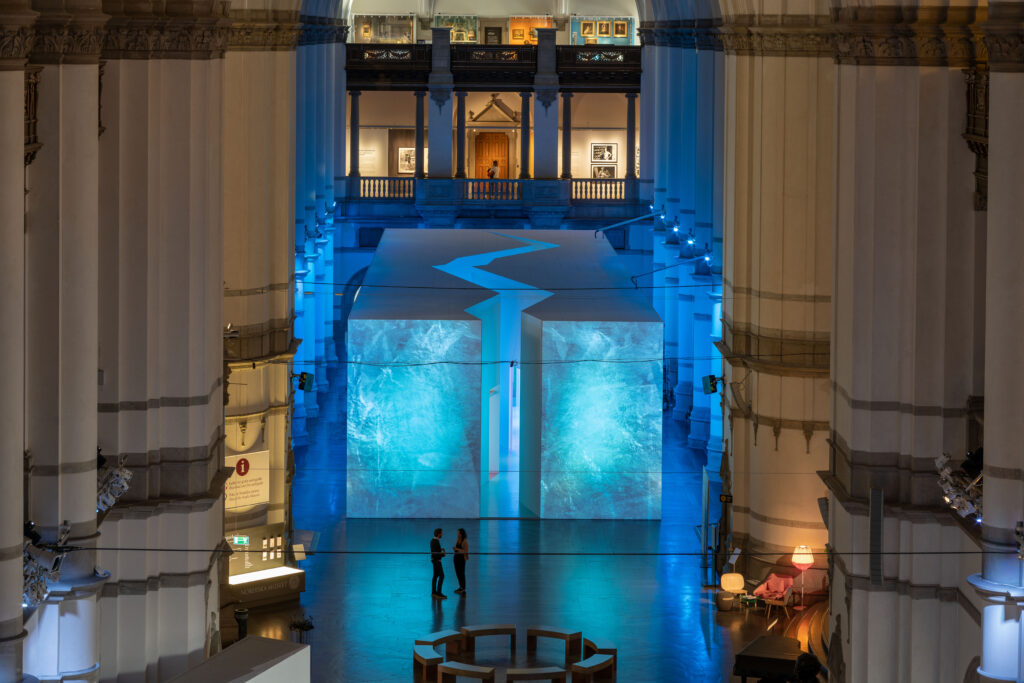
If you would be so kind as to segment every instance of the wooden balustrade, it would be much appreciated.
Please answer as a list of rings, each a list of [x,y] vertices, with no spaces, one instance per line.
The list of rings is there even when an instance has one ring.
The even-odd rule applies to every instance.
[[[572,179],[572,200],[588,200],[607,201],[622,200],[626,198],[625,185],[625,179]]]
[[[359,177],[359,197],[365,199],[415,199],[414,177]]]

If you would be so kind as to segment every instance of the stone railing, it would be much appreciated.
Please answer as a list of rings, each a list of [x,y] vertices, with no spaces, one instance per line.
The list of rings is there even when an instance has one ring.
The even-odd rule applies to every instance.
[[[404,177],[358,177],[358,197],[366,199],[415,199],[415,186],[413,177],[406,176]]]
[[[571,197],[574,201],[583,200],[610,201],[627,199],[626,192],[626,179],[572,179],[572,188]]]
[[[391,177],[374,177],[349,177],[349,199],[421,199],[420,194],[432,185],[454,184],[458,200],[474,202],[496,201],[501,202],[520,201],[526,198],[527,188],[537,184],[547,186],[569,185],[569,199],[573,202],[618,202],[635,200],[630,196],[630,183],[625,179],[580,179],[558,180],[504,179],[491,180],[483,179],[421,179],[418,184],[415,178],[407,176]]]

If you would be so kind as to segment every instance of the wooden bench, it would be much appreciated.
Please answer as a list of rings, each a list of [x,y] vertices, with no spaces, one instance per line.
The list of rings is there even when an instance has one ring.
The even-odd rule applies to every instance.
[[[458,677],[463,677],[486,681],[495,681],[495,669],[492,667],[484,667],[450,661],[438,664],[438,683],[456,683]]]
[[[507,635],[510,637],[510,651],[514,658],[516,650],[516,626],[513,624],[490,624],[488,625],[480,625],[466,626],[461,628],[461,632],[463,636],[463,652],[467,653],[471,655],[475,652],[475,639],[484,636]]]
[[[563,640],[565,644],[565,667],[581,660],[582,644],[582,633],[578,631],[571,631],[549,627],[538,626],[527,628],[527,652],[535,652],[537,647],[537,638],[542,637]]]
[[[547,680],[553,683],[559,682],[564,683],[567,679],[567,672],[563,669],[556,667],[544,667],[536,668],[508,669],[506,673],[506,681],[528,681]]]
[[[441,645],[445,645],[445,656],[449,659],[462,653],[464,637],[460,631],[450,630],[442,630],[437,632],[429,633],[414,640],[414,645],[429,645],[435,648]]]
[[[587,658],[595,654],[606,654],[614,656],[616,661],[613,664],[613,675],[617,675],[616,671],[617,665],[617,649],[611,642],[601,639],[584,637],[583,642],[583,657]]]
[[[433,646],[426,644],[419,644],[414,646],[413,654],[414,658],[413,666],[414,680],[426,682],[429,681],[436,681],[437,677],[437,665],[443,662],[444,658],[435,650]]]
[[[595,654],[580,662],[572,665],[572,677],[573,683],[592,683],[596,681],[615,681],[615,656],[608,654]]]

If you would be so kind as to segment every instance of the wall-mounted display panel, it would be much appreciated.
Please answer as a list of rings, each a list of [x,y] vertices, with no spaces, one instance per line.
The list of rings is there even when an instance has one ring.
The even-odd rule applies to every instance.
[[[628,17],[572,17],[570,24],[570,43],[576,45],[592,44],[603,45],[631,45],[635,43],[635,19]]]
[[[356,43],[412,43],[415,39],[415,27],[414,14],[406,15],[354,15],[352,25],[352,41]]]
[[[536,32],[538,28],[553,28],[553,19],[548,16],[514,16],[509,18],[509,44],[518,45],[536,45],[538,37]]]
[[[449,28],[451,31],[451,43],[478,43],[479,21],[477,16],[473,15],[435,15],[433,24],[435,28]]]

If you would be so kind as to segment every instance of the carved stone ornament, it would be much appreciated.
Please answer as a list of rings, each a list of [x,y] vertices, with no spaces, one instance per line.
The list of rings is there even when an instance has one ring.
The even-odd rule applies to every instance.
[[[49,17],[38,20],[35,26],[35,38],[30,57],[33,63],[46,64],[93,64],[98,63],[103,42],[105,17],[93,18],[81,21],[69,18],[53,20]]]
[[[227,44],[228,24],[226,19],[211,17],[193,19],[134,19],[114,18],[108,26],[103,46],[103,57],[107,59],[209,59],[222,57]]]
[[[0,30],[0,69],[3,69],[3,62],[11,62],[10,66],[19,69],[23,67],[34,41],[34,32],[31,26],[15,26],[1,25]]]
[[[302,24],[298,44],[300,46],[337,43],[344,43],[347,38],[348,28],[341,19],[318,16],[304,15],[300,17]]]
[[[546,111],[551,105],[557,101],[558,96],[558,92],[557,88],[537,88],[535,91],[536,101],[543,106]]]
[[[228,51],[288,51],[293,50],[297,47],[301,30],[301,24],[248,23],[234,22],[230,28],[227,47]]]
[[[1015,3],[1003,3],[990,7],[987,21],[983,24],[984,36],[983,40],[988,53],[988,60],[992,71],[1024,72],[1024,1]]]

